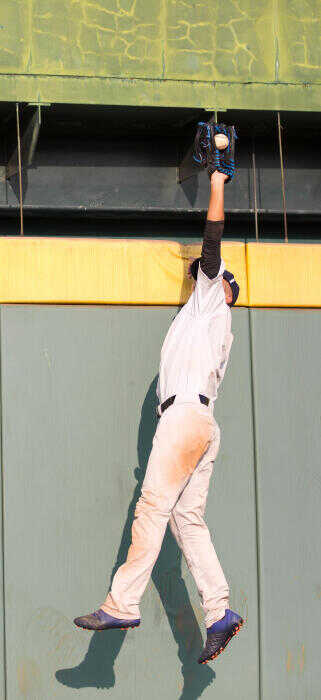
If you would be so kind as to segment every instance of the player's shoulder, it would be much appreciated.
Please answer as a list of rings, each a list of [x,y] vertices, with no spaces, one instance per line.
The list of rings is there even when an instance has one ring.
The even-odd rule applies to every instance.
[[[196,283],[197,285],[201,285],[207,288],[211,288],[216,286],[222,283],[223,274],[225,269],[225,264],[223,260],[221,260],[220,268],[216,276],[213,278],[208,277],[206,273],[203,271],[201,263],[198,268],[198,273]]]

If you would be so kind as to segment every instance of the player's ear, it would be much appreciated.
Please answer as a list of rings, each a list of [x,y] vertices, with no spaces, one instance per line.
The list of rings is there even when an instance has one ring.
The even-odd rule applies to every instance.
[[[233,299],[233,295],[231,287],[229,283],[227,285],[227,302],[228,304],[232,303]]]

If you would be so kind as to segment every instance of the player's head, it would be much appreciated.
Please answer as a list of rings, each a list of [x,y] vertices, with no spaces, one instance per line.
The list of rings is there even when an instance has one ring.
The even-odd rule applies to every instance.
[[[236,302],[239,295],[239,286],[236,281],[233,274],[227,270],[224,270],[223,275],[223,282],[225,293],[226,299],[226,303],[230,306],[234,306]]]
[[[223,283],[225,294],[226,303],[230,306],[234,306],[237,300],[239,293],[239,286],[236,281],[233,274],[226,270],[224,270],[223,277]],[[200,261],[200,258],[196,258],[192,263],[189,269],[190,273],[194,280],[196,280]]]

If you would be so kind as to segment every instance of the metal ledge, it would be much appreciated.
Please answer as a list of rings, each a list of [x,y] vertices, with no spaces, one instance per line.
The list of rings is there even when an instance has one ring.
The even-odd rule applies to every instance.
[[[0,78],[0,92],[2,101],[34,102],[39,105],[50,103],[61,103],[110,105],[177,107],[201,108],[211,111],[223,109],[278,110],[291,111],[319,111],[321,102],[321,83],[287,83],[211,82],[187,80],[173,80],[124,78],[57,76],[2,74]]]

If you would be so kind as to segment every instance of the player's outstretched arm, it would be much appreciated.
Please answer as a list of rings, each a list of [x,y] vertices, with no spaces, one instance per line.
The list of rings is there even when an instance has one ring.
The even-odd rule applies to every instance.
[[[211,175],[210,182],[210,198],[204,235],[201,258],[200,261],[201,268],[204,273],[210,279],[214,279],[217,275],[219,271],[221,263],[221,243],[224,227],[224,184],[228,180],[228,176],[220,172],[216,171]]]

